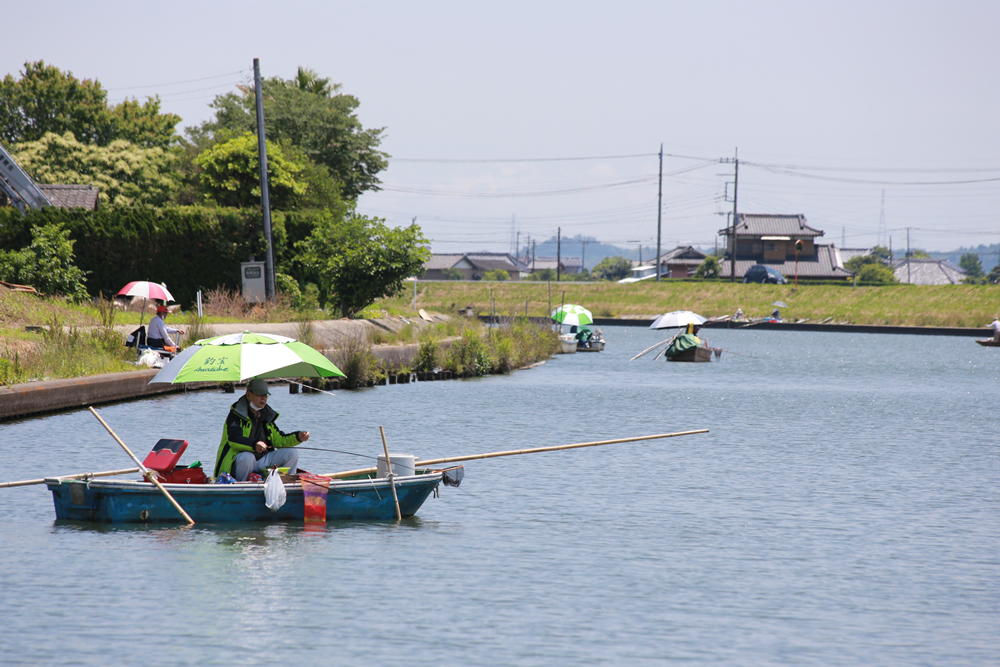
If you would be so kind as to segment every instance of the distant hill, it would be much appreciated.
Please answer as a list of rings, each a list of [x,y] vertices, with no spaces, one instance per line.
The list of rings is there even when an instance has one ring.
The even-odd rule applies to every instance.
[[[992,244],[988,246],[981,244],[974,248],[961,248],[947,252],[928,252],[934,259],[946,259],[956,266],[959,266],[960,259],[963,254],[974,253],[979,256],[984,272],[989,273],[994,266],[1000,263],[1000,244]]]

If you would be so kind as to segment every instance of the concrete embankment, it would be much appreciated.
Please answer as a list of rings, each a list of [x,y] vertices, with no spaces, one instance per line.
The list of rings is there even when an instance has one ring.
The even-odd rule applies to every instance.
[[[159,369],[147,369],[78,378],[33,382],[0,387],[0,420],[41,413],[77,408],[153,395],[178,392],[215,386],[215,383],[193,383],[189,385],[177,385],[158,383],[150,386],[149,382]]]

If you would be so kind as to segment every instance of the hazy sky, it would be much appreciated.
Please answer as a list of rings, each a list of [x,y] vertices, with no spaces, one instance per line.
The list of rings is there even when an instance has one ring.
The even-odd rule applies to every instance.
[[[392,156],[381,192],[363,195],[358,210],[401,225],[416,218],[437,251],[510,250],[514,230],[522,240],[582,234],[619,245],[656,244],[658,151],[663,144],[663,249],[682,243],[712,246],[732,207],[733,165],[719,162],[739,152],[739,212],[805,214],[811,225],[826,231],[824,241],[858,248],[886,242],[904,248],[908,229],[912,246],[935,251],[1000,241],[1000,3],[994,0],[933,2],[910,0],[739,2],[300,2],[198,2],[146,3],[92,0],[83,4],[35,0],[0,45],[0,73],[20,74],[25,61],[44,60],[81,78],[98,78],[115,101],[159,94],[163,109],[183,116],[182,128],[211,118],[210,100],[252,77],[252,58],[260,58],[263,75],[291,78],[300,64],[330,78],[360,100],[359,116],[365,127],[385,127],[382,149]]]

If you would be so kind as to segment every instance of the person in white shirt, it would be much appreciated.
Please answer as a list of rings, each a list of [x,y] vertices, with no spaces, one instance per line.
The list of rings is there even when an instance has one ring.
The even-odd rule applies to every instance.
[[[146,342],[150,347],[163,348],[169,345],[176,347],[177,345],[169,335],[170,333],[183,334],[185,331],[169,327],[165,323],[165,319],[169,313],[168,309],[163,305],[158,306],[156,315],[150,320],[147,335]]]
[[[995,316],[994,321],[987,326],[994,330],[994,341],[1000,341],[1000,317]]]

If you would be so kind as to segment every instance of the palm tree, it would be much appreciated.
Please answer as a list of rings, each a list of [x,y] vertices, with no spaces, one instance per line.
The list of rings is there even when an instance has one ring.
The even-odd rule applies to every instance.
[[[320,95],[325,97],[329,97],[340,90],[342,84],[331,84],[329,78],[320,78],[318,74],[310,68],[306,68],[299,66],[294,82],[300,90]]]

